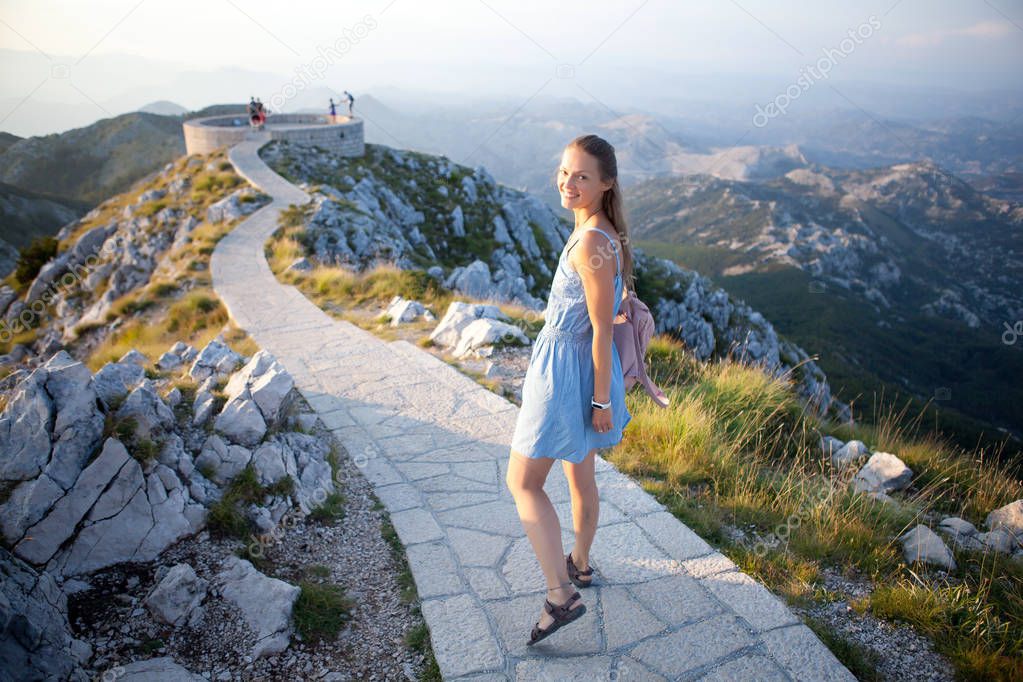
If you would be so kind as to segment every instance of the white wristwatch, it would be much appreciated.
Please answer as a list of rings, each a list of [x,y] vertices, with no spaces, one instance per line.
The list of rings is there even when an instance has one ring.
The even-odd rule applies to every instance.
[[[592,398],[591,399],[591,406],[596,409],[610,409],[611,405],[610,399],[608,402],[604,403],[599,402]]]

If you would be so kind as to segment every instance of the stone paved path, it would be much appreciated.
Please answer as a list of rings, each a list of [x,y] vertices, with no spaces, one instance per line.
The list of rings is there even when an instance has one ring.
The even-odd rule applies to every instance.
[[[669,679],[848,680],[855,679],[785,605],[676,519],[640,487],[598,456],[597,476],[601,497],[600,525],[591,554],[598,584],[581,591],[589,611],[579,620],[533,648],[524,646],[545,597],[545,584],[504,480],[517,407],[407,341],[386,342],[350,323],[331,318],[294,288],[277,282],[264,258],[264,242],[276,228],[279,210],[309,197],[262,164],[256,150],[269,139],[263,134],[232,148],[229,158],[241,175],[275,198],[220,241],[211,259],[214,285],[236,323],[283,363],[308,401],[371,480],[405,546],[440,669],[445,679],[502,680],[660,680]],[[553,467],[546,488],[561,518],[566,552],[573,544],[568,486],[559,464]]]

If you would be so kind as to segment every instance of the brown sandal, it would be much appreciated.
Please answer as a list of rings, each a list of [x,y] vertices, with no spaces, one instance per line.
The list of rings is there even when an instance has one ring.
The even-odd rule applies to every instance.
[[[583,588],[590,587],[593,581],[592,578],[585,580],[580,579],[580,576],[591,576],[593,573],[593,566],[584,571],[579,570],[574,563],[571,552],[566,556],[568,574],[572,583],[578,587]]]
[[[571,604],[582,596],[576,590],[563,604],[557,605],[553,604],[549,599],[545,600],[544,610],[553,617],[553,622],[545,629],[539,627],[539,621],[533,626],[527,646],[530,646],[544,639],[565,625],[577,619],[587,611],[585,603],[573,609]],[[571,583],[562,583],[559,587],[564,586]]]

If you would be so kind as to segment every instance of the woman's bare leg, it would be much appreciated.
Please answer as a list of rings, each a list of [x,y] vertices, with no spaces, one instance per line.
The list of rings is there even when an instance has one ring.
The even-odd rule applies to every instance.
[[[599,495],[595,479],[595,449],[590,451],[584,460],[578,464],[563,460],[563,468],[571,493],[575,541],[572,553],[573,564],[583,572],[589,568],[589,554],[597,529],[599,514]],[[593,576],[580,576],[581,581],[591,581]]]
[[[560,523],[555,508],[542,488],[554,460],[546,457],[528,458],[513,450],[510,454],[506,483],[514,499],[521,522],[535,552],[549,589],[546,596],[554,605],[562,604],[576,591],[569,581],[561,537]],[[543,609],[539,620],[540,628],[546,628],[554,619]],[[583,601],[577,599],[571,608],[577,608]]]

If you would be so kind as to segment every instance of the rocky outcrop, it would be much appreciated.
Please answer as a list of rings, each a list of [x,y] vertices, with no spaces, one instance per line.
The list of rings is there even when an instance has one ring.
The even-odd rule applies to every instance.
[[[286,409],[293,396],[294,380],[272,356],[261,350],[229,377],[225,390],[227,403],[215,422],[228,439],[216,434],[202,437],[198,445],[186,414],[183,425],[142,368],[147,359],[136,352],[103,367],[93,376],[86,367],[62,351],[24,378],[16,387],[0,419],[0,480],[6,492],[0,508],[0,531],[16,556],[57,576],[84,575],[125,561],[149,562],[181,538],[197,533],[205,525],[207,506],[219,500],[223,489],[251,462],[266,485],[291,476],[295,495],[275,500],[270,510],[256,506],[250,513],[263,520],[263,531],[278,521],[293,503],[307,514],[334,489],[327,445],[315,436],[281,430],[261,445],[267,425],[283,428]],[[217,339],[195,354],[190,373],[224,372],[242,359]],[[100,443],[106,419],[131,424],[130,440],[108,437]],[[257,415],[261,429],[250,430],[236,415]],[[188,357],[189,349],[176,346],[167,352]]]
[[[52,577],[45,572],[39,573],[0,547],[0,679],[33,681],[68,680],[85,682],[91,678],[82,668],[92,655],[90,645],[73,638],[68,621],[66,597]]]
[[[217,431],[236,443],[253,446],[261,440],[269,427],[277,424],[286,405],[285,401],[294,386],[294,381],[284,368],[266,351],[261,350],[240,370],[233,375],[224,390],[227,402],[219,415],[215,418],[214,426]]]
[[[103,431],[104,417],[99,408],[91,374],[86,367],[62,351],[19,382],[0,420],[0,484],[7,493],[0,507],[0,528],[7,543],[12,545],[21,539],[27,529],[40,521],[51,508],[73,485],[91,453],[98,445]]]
[[[205,183],[200,191],[193,191],[192,173],[223,173],[218,164],[193,164],[187,161],[170,164],[146,178],[137,198],[130,200],[131,194],[112,196],[80,219],[63,226],[56,238],[71,244],[43,266],[22,296],[0,290],[0,336],[14,335],[30,328],[38,328],[36,339],[29,347],[28,363],[35,367],[88,329],[101,334],[115,312],[114,305],[121,298],[149,284],[154,275],[168,275],[185,289],[191,283],[175,277],[182,266],[165,257],[186,246],[199,223],[196,216],[206,215],[212,223],[237,219],[263,206],[267,197],[246,186],[228,195],[230,183]],[[192,261],[189,266],[200,270],[205,264]]]
[[[848,421],[848,406],[833,400],[825,374],[801,348],[779,337],[772,324],[743,302],[731,298],[724,290],[714,286],[707,278],[682,268],[669,260],[648,258],[637,250],[637,272],[645,272],[644,276],[671,283],[670,288],[658,294],[659,298],[649,304],[654,317],[657,332],[669,333],[683,341],[699,360],[707,360],[728,357],[762,366],[778,375],[791,374],[800,396],[820,415],[832,410],[836,412],[840,421]]]
[[[64,581],[68,590],[92,589],[81,580],[106,569],[156,560],[174,544],[203,530],[211,507],[246,467],[252,467],[259,484],[275,490],[240,510],[253,524],[253,535],[272,532],[290,510],[308,515],[335,491],[329,443],[321,436],[289,431],[299,421],[288,418],[288,407],[296,397],[293,380],[275,358],[262,350],[249,358],[239,357],[217,338],[200,351],[177,345],[167,352],[183,360],[194,355],[193,364],[175,363],[177,379],[149,379],[144,374],[150,360],[135,351],[93,373],[62,351],[18,382],[0,418],[0,467],[5,494],[0,516],[4,540],[12,552],[0,551],[0,569],[4,576],[0,621],[6,627],[0,649],[4,669],[25,670],[28,679],[88,679],[79,673],[92,653],[68,635],[66,594],[55,586]],[[156,569],[155,585],[140,603],[158,622],[176,628],[197,628],[204,620],[208,598],[227,599],[237,608],[256,637],[250,649],[254,658],[286,649],[292,632],[291,609],[300,589],[259,573],[246,561],[228,560],[212,585],[185,562]],[[166,383],[185,379],[192,370],[203,375],[209,391],[215,378],[224,374],[226,403],[217,420],[230,433],[228,406],[255,413],[275,430],[271,437],[253,439],[247,446],[194,427],[187,408],[177,415],[160,393],[175,396]],[[152,672],[190,679],[191,674],[167,658],[117,668],[118,675],[143,679]],[[102,437],[105,420],[133,423],[131,438]],[[244,366],[227,373],[240,360]]]
[[[444,280],[448,287],[469,296],[517,303],[536,310],[541,309],[552,272],[555,245],[563,243],[571,229],[538,198],[499,185],[482,165],[472,170],[454,165],[449,159],[367,145],[365,162],[333,186],[303,186],[314,198],[306,226],[311,258],[320,263],[363,269],[384,261],[405,269],[428,267],[430,263],[459,260]],[[266,146],[260,153],[275,168],[303,179],[311,179],[325,172],[337,173],[338,160],[331,155],[308,152],[292,153],[285,142]],[[479,235],[490,242],[484,251],[474,252],[465,242],[468,237]]]

